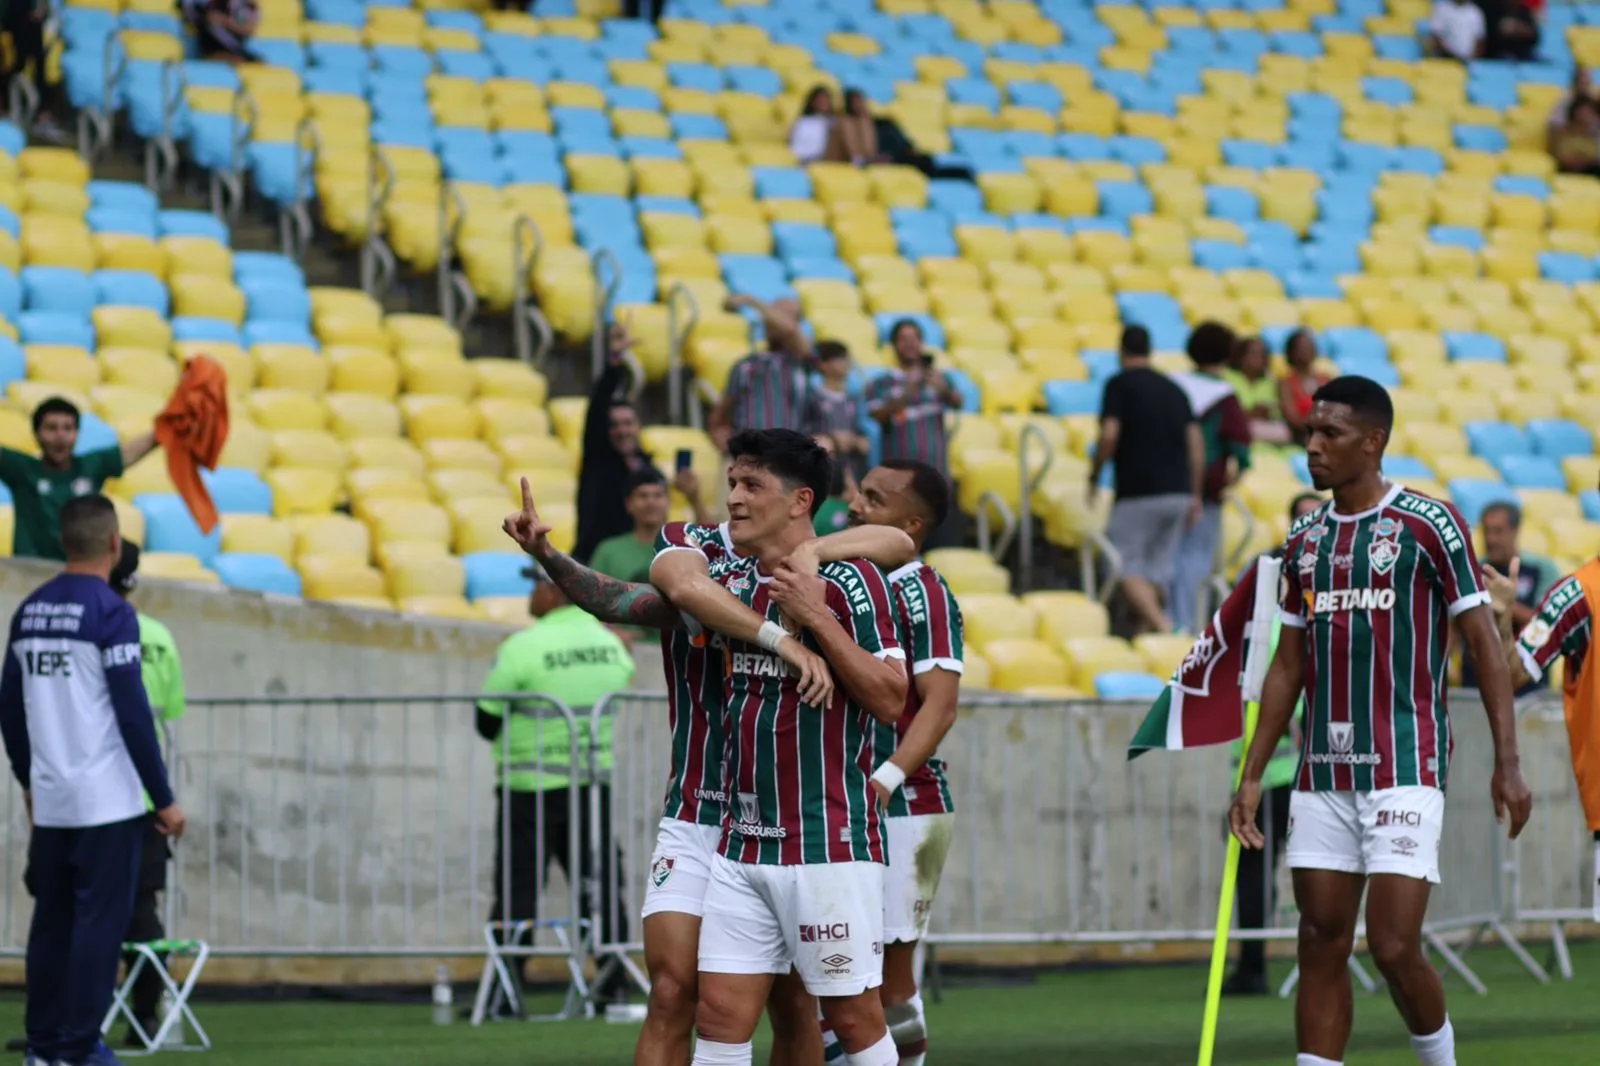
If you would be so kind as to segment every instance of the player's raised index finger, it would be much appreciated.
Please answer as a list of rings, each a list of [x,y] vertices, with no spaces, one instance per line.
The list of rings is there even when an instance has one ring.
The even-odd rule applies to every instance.
[[[534,506],[534,502],[531,492],[531,486],[527,477],[524,476],[520,478],[520,485],[522,498],[522,502],[524,510],[532,510]]]

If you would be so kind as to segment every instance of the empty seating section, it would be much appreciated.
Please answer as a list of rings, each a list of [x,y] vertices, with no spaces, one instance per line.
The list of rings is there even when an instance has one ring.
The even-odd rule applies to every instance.
[[[236,69],[184,59],[181,30],[154,0],[96,0],[64,10],[66,85],[78,105],[123,112],[141,137],[171,133],[198,165],[245,172],[256,195],[284,207],[312,197],[321,223],[350,242],[378,231],[412,271],[431,271],[446,244],[486,306],[505,308],[518,290],[511,231],[532,222],[531,292],[559,332],[579,340],[593,330],[597,252],[653,382],[667,376],[672,322],[693,320],[682,349],[691,371],[715,390],[753,341],[748,320],[720,309],[725,294],[798,298],[817,337],[845,341],[867,378],[890,364],[883,331],[897,317],[916,315],[968,402],[954,421],[950,466],[969,514],[987,492],[1019,505],[1018,442],[1034,426],[1054,457],[1028,500],[1051,544],[1075,549],[1106,520],[1082,493],[1100,398],[1123,323],[1148,326],[1163,366],[1180,366],[1187,330],[1206,318],[1264,337],[1275,354],[1294,328],[1313,331],[1327,372],[1361,372],[1394,387],[1399,413],[1389,472],[1476,515],[1496,499],[1525,505],[1524,545],[1570,563],[1600,549],[1600,490],[1592,429],[1600,415],[1600,182],[1556,173],[1542,142],[1575,63],[1600,64],[1600,8],[1550,4],[1540,64],[1442,62],[1421,55],[1428,0],[1222,0],[1097,4],[1087,0],[816,0],[804,4],[671,0],[658,27],[617,18],[615,0],[540,0],[534,16],[451,2],[410,7],[331,0],[270,4],[256,45],[268,64]],[[360,294],[308,291],[288,261],[228,253],[214,223],[157,212],[140,191],[89,184],[69,156],[13,148],[0,248],[17,276],[0,289],[11,344],[0,359],[14,406],[56,386],[85,396],[110,428],[145,420],[181,358],[204,349],[227,361],[248,414],[214,485],[233,504],[219,538],[201,542],[166,503],[153,467],[126,479],[158,550],[186,551],[232,584],[457,609],[516,593],[519,579],[494,538],[510,474],[534,470],[546,497],[570,488],[581,403],[546,400],[541,382],[502,363],[462,363],[458,339],[438,322],[382,314]],[[955,549],[935,554],[967,606],[974,678],[1004,688],[1140,696],[1184,651],[1177,642],[1112,640],[1100,605],[1070,592],[1012,592],[1010,576],[984,555]],[[937,162],[971,168],[976,180],[929,179],[911,167],[797,163],[786,142],[802,96],[815,84],[857,88]],[[1228,556],[1268,548],[1284,533],[1286,502],[1308,482],[1302,455],[1261,447],[1225,523]],[[369,210],[374,178],[387,194]]]

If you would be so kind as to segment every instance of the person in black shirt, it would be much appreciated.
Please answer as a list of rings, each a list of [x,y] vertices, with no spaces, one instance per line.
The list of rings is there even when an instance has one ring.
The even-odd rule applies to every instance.
[[[625,487],[634,471],[654,466],[652,457],[640,448],[641,421],[635,407],[619,394],[625,387],[625,371],[621,356],[634,344],[625,326],[613,325],[609,339],[611,355],[593,387],[587,410],[577,497],[578,533],[573,557],[586,564],[599,542],[634,529],[634,522],[627,512]]]
[[[940,165],[930,156],[919,151],[894,119],[884,116],[873,117],[869,101],[859,90],[847,89],[845,95],[845,114],[839,117],[840,134],[846,151],[857,164],[896,164],[914,167],[931,179],[974,180],[973,171],[968,167]]]
[[[1201,515],[1206,451],[1185,390],[1150,365],[1150,334],[1141,326],[1126,327],[1121,342],[1121,370],[1107,382],[1102,402],[1100,435],[1089,473],[1088,496],[1091,506],[1096,500],[1101,472],[1107,463],[1114,463],[1115,500],[1107,527],[1107,537],[1122,559],[1121,589],[1136,617],[1141,632],[1172,632],[1172,623],[1163,602],[1163,592],[1172,579],[1177,552],[1186,528],[1193,526]]]

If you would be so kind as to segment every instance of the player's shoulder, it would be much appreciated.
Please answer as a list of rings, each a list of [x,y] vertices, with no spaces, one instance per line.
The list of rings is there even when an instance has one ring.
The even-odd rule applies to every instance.
[[[670,547],[686,548],[706,552],[721,552],[726,550],[726,541],[720,526],[686,522],[671,522],[663,526],[658,534],[656,545],[658,550]]]
[[[1308,534],[1310,530],[1322,528],[1325,524],[1328,512],[1332,505],[1331,501],[1325,501],[1315,509],[1300,516],[1291,522],[1286,538],[1286,542],[1291,542],[1297,538],[1303,537]]]
[[[936,569],[919,559],[906,564],[886,574],[886,578],[892,588],[908,598],[935,599],[947,599],[954,603],[954,596],[944,578]]]
[[[826,562],[819,566],[818,574],[826,580],[838,581],[875,579],[886,584],[888,579],[884,571],[871,561],[865,558],[853,558],[845,560]]]
[[[1565,577],[1554,584],[1546,594],[1541,613],[1549,615],[1559,616],[1578,603],[1587,604],[1583,583],[1575,573]]]

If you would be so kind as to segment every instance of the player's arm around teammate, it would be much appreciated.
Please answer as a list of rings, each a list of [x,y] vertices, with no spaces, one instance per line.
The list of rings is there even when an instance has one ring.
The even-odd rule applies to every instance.
[[[903,661],[878,657],[855,642],[855,635],[846,630],[828,606],[826,598],[827,585],[822,578],[802,574],[783,564],[773,575],[771,597],[791,620],[812,633],[845,692],[880,722],[891,725],[904,713],[908,683]]]

